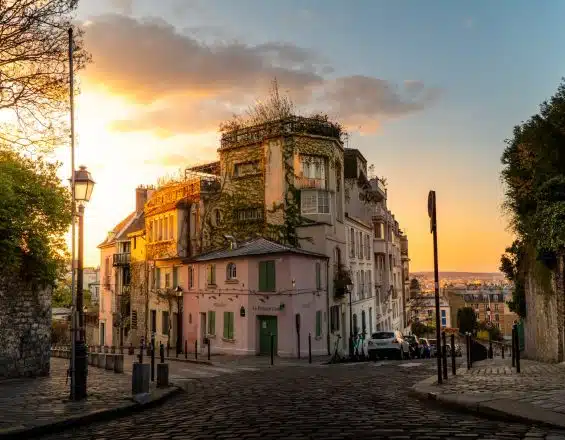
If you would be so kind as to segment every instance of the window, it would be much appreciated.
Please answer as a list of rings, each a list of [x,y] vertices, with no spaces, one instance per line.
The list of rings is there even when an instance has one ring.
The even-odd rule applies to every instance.
[[[364,298],[365,294],[365,275],[364,271],[360,271],[360,295],[362,299]]]
[[[441,325],[442,327],[446,327],[447,325],[446,310],[441,310]]]
[[[372,334],[373,330],[372,317],[372,308],[369,308],[369,334]]]
[[[351,228],[350,231],[350,257],[355,257],[355,232],[353,228]]]
[[[495,311],[499,311],[499,304],[495,304],[494,309]]]
[[[383,238],[382,223],[376,222],[374,225],[375,238],[381,239]]]
[[[251,162],[236,163],[234,166],[234,177],[243,177],[243,176],[256,174],[260,171],[259,168],[259,161],[249,161]]]
[[[209,311],[208,314],[208,334],[214,336],[216,333],[216,329],[215,320],[216,312],[214,311]]]
[[[168,227],[169,225],[168,221],[168,217],[166,217],[162,220],[164,221],[163,230],[163,238],[164,240],[168,240],[169,238],[169,232]]]
[[[169,312],[167,311],[163,311],[162,314],[162,334],[164,335],[168,335],[169,333],[169,328],[170,324],[169,319]]]
[[[276,282],[275,265],[275,261],[263,261],[259,263],[259,291],[264,292],[272,292],[276,290]]]
[[[330,307],[330,328],[332,332],[341,330],[340,329],[340,320],[339,309],[339,305],[335,305]]]
[[[226,272],[226,279],[229,280],[236,280],[237,278],[236,266],[234,263],[230,263],[227,265]]]
[[[499,314],[497,314],[499,313],[495,314],[495,321],[498,322],[499,320]]]
[[[370,260],[371,254],[371,250],[370,235],[367,234],[365,237],[366,247],[365,256],[367,260]]]
[[[223,337],[226,339],[234,340],[234,312],[224,312],[224,324]]]
[[[216,285],[216,269],[215,264],[209,264],[207,267],[207,284],[210,285]]]
[[[357,324],[357,314],[353,314],[353,329],[354,335],[357,335],[359,330]]]
[[[361,314],[362,330],[362,334],[366,334],[367,327],[366,326],[366,315],[365,310],[362,310]]]
[[[367,295],[368,297],[372,297],[372,278],[371,271],[367,270],[369,271],[366,271],[366,283],[367,287],[366,289]]]
[[[325,180],[325,162],[323,157],[311,156],[304,155],[300,157],[301,169],[301,173],[304,178],[320,180]]]
[[[358,233],[359,249],[359,258],[362,259],[364,255],[363,251],[364,251],[363,247],[364,245],[363,240],[363,236],[362,232],[359,231]]]
[[[169,218],[169,238],[170,240],[174,240],[175,236],[174,220],[174,216],[171,215]]]
[[[319,310],[317,311],[316,312],[316,337],[321,337],[322,333],[322,312],[323,311]]]
[[[221,214],[219,209],[216,209],[214,212],[215,226],[220,226],[221,222]]]
[[[162,218],[158,220],[159,224],[158,239],[159,241],[163,240],[163,220]]]
[[[152,310],[150,311],[151,319],[150,323],[151,327],[151,332],[156,333],[157,327],[157,317],[156,310]]]
[[[131,328],[133,329],[137,329],[137,319],[138,319],[137,315],[137,311],[133,310],[131,316]]]
[[[165,276],[165,287],[166,289],[171,287],[170,281],[171,275],[170,273],[166,273]]]
[[[136,243],[136,238],[138,237],[133,237],[133,249],[135,250],[137,248]]]
[[[315,266],[316,276],[316,288],[317,290],[321,290],[322,289],[321,274],[321,266],[320,262],[316,262]]]
[[[194,268],[193,266],[189,266],[188,269],[188,288],[193,288],[194,286]]]
[[[301,212],[304,214],[329,214],[329,194],[327,191],[309,190],[303,190],[301,193]]]
[[[155,268],[155,286],[158,290],[161,286],[160,280],[161,278],[160,268]]]
[[[172,271],[173,279],[173,283],[172,287],[175,288],[178,286],[178,269],[177,267],[173,267],[173,273]]]
[[[263,208],[249,208],[237,210],[237,220],[241,222],[248,221],[254,221],[263,219]]]
[[[188,318],[188,323],[191,324],[192,324],[192,315],[193,314],[189,313]]]

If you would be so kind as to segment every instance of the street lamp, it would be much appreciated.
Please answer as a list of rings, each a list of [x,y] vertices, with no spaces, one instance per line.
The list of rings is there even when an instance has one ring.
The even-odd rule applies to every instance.
[[[90,201],[93,189],[95,183],[85,166],[80,166],[79,170],[75,170],[71,180],[74,184],[73,192],[74,194],[74,202],[78,203],[78,250],[76,294],[76,310],[78,313],[78,336],[75,331],[74,338],[75,353],[73,369],[75,374],[74,387],[71,391],[74,400],[81,400],[87,397],[87,359],[84,316],[85,310],[83,292],[83,269],[84,247],[84,204]]]
[[[349,297],[349,328],[350,326],[349,333],[349,357],[352,358],[353,356],[353,324],[352,315],[353,317],[352,310],[352,293],[353,287],[354,287],[352,282],[350,282],[346,287],[348,291]]]
[[[183,320],[182,317],[182,304],[181,300],[183,297],[183,290],[181,286],[177,286],[175,289],[177,296],[177,331],[176,352],[178,357],[179,353],[182,353],[182,330],[183,332],[182,325]]]

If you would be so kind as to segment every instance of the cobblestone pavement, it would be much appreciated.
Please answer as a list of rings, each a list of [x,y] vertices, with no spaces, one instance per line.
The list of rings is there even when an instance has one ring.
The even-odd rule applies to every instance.
[[[51,376],[41,378],[0,381],[0,430],[17,426],[30,427],[65,419],[72,415],[84,413],[121,405],[131,400],[131,376],[123,374],[117,374],[97,368],[89,368],[88,375],[88,400],[80,402],[68,401],[70,388],[70,383],[66,383],[66,377],[68,365],[68,359],[51,358]]]
[[[45,439],[110,439],[114,440],[129,439],[260,439],[355,439],[372,438],[411,439],[506,439],[543,438],[547,440],[565,439],[565,431],[547,430],[521,424],[490,420],[473,415],[455,412],[427,401],[416,400],[409,393],[409,387],[417,382],[434,374],[436,360],[404,361],[296,367],[280,367],[237,372],[193,380],[194,388],[153,410],[109,422],[89,425],[52,436]]]
[[[497,359],[476,362],[470,371],[462,370],[459,375],[440,387],[441,393],[448,393],[473,394],[478,395],[487,393],[494,398],[510,398],[516,401],[532,404],[543,409],[549,409],[553,411],[565,414],[565,364],[548,364],[527,360],[521,360],[521,371],[519,375],[511,366],[511,359]]]

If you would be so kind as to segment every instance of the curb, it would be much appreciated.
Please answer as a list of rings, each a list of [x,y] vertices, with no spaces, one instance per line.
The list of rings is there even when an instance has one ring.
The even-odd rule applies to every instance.
[[[491,393],[477,394],[472,395],[460,393],[441,393],[441,386],[437,386],[437,379],[433,376],[413,385],[410,389],[409,394],[421,400],[432,400],[443,406],[457,409],[487,417],[504,421],[543,425],[561,429],[565,428],[565,419],[562,414],[526,403],[516,401],[509,398],[500,398]]]
[[[177,358],[165,358],[165,361],[170,361],[197,364],[206,365],[212,366],[217,365],[212,362],[213,361],[195,359]]]
[[[17,439],[34,437],[57,433],[63,431],[76,427],[97,422],[113,420],[135,413],[158,406],[167,400],[183,392],[182,388],[173,386],[162,390],[157,390],[144,399],[137,396],[132,397],[132,401],[113,408],[92,411],[88,413],[69,417],[69,418],[50,423],[29,427],[17,426],[10,428],[0,429],[0,439]]]

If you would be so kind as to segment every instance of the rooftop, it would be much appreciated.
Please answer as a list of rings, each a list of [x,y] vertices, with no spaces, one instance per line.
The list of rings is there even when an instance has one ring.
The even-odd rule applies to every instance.
[[[252,256],[279,254],[294,254],[327,259],[328,257],[324,255],[289,246],[282,245],[263,238],[258,238],[245,242],[241,243],[234,249],[226,248],[203,254],[187,260],[189,262],[196,262]]]

